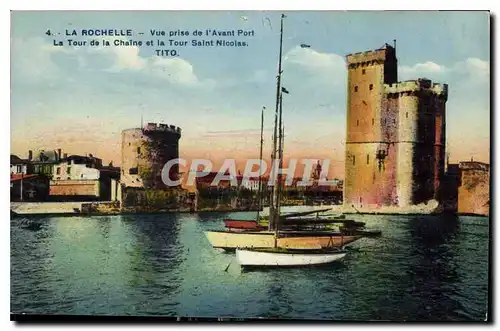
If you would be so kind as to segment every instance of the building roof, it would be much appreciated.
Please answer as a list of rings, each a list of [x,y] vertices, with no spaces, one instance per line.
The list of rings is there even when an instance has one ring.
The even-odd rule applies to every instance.
[[[51,163],[56,162],[59,160],[59,156],[57,151],[53,150],[40,150],[40,151],[36,153],[33,159],[33,162],[44,162]]]
[[[99,158],[95,157],[91,154],[88,155],[90,156],[75,155],[71,155],[61,160],[62,161],[69,161],[74,160],[76,164],[76,162],[86,163],[90,163],[95,162],[100,163],[103,161]]]
[[[28,160],[24,160],[19,157],[15,155],[11,154],[10,157],[10,163],[13,164],[22,164],[30,162]]]
[[[489,171],[490,165],[486,163],[474,161],[461,161],[463,162],[459,162],[459,165],[460,169],[465,170],[478,170]]]
[[[12,174],[10,177],[10,181],[12,182],[22,180],[32,179],[36,177],[39,177],[39,175],[33,174]]]
[[[120,172],[121,168],[120,167],[110,166],[102,166],[99,170],[102,172]]]

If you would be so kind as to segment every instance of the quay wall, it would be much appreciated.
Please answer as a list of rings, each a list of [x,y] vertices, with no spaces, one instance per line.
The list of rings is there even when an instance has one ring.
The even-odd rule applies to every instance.
[[[11,210],[16,213],[21,215],[26,214],[77,214],[81,212],[83,202],[11,202]]]
[[[489,165],[478,162],[460,162],[461,176],[461,184],[458,190],[458,213],[462,214],[489,215],[490,203],[490,192],[489,188],[490,184],[490,174]]]

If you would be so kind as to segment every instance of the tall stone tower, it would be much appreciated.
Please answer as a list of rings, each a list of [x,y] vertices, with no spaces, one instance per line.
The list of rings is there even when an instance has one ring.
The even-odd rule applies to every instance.
[[[385,48],[347,55],[348,75],[347,110],[347,128],[344,195],[344,202],[350,205],[376,204],[384,202],[390,198],[390,183],[393,179],[389,168],[393,168],[392,160],[380,162],[380,157],[395,154],[388,152],[390,145],[397,124],[394,114],[383,107],[384,85],[397,82],[397,61],[395,48],[387,44]],[[383,172],[376,171],[381,167],[385,167],[389,171]]]
[[[366,211],[384,206],[406,207],[431,200],[440,200],[440,188],[444,173],[445,145],[445,104],[447,100],[447,85],[433,84],[429,79],[419,79],[397,83],[397,62],[395,48],[386,44],[385,48],[347,55],[348,77],[347,122],[344,197],[344,206],[360,208]]]
[[[164,166],[168,161],[179,157],[179,140],[181,136],[181,129],[172,125],[149,123],[142,128],[127,129],[122,132],[122,149],[121,182],[126,187],[131,187],[151,189],[158,189],[167,188],[163,182],[161,174]],[[178,175],[178,166],[173,166],[169,177],[174,181]]]

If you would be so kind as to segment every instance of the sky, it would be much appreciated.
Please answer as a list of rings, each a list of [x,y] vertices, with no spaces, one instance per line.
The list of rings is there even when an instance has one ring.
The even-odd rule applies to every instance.
[[[255,11],[249,12],[210,11],[206,12],[13,12],[11,26],[11,153],[27,158],[28,150],[61,148],[69,154],[92,154],[116,165],[120,164],[121,130],[140,126],[142,116],[145,122],[160,122],[181,127],[180,156],[187,159],[208,158],[218,167],[224,158],[258,158],[260,133],[260,110],[266,106],[264,157],[270,156],[273,113],[275,105],[280,13]],[[284,96],[285,158],[330,159],[331,177],[342,178],[344,171],[347,78],[345,60],[347,54],[378,48],[396,39],[400,81],[422,77],[450,85],[447,106],[447,150],[451,162],[473,159],[490,163],[490,52],[489,17],[487,12],[332,12],[297,11],[285,13],[283,45],[283,84],[290,93]],[[63,36],[66,29],[131,29],[145,34],[128,38],[134,40],[151,41],[150,30],[189,31],[191,36],[159,39],[183,41],[215,39],[208,37],[192,37],[192,30],[254,30],[254,36],[222,38],[248,42],[248,47],[160,47],[178,51],[177,57],[157,56],[154,51],[159,47],[73,47],[66,45],[68,39],[88,40],[93,38]],[[53,46],[54,40],[64,40],[65,47]]]

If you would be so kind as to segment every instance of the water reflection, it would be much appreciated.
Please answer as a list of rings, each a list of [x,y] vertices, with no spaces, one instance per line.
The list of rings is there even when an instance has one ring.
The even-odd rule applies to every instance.
[[[371,227],[383,230],[382,236],[375,239],[365,238],[354,243],[343,262],[321,267],[295,269],[241,270],[234,260],[234,254],[220,254],[211,247],[204,234],[205,230],[224,227],[222,220],[227,214],[171,214],[167,215],[129,215],[102,217],[70,217],[30,218],[23,222],[11,220],[11,308],[13,312],[133,315],[273,317],[350,320],[437,320],[441,319],[482,320],[486,311],[488,288],[488,230],[486,218],[459,218],[374,216],[355,216]]]
[[[179,303],[173,299],[177,293],[181,284],[180,273],[178,269],[183,259],[183,247],[179,242],[179,228],[177,215],[173,214],[166,215],[135,215],[121,216],[121,221],[135,236],[133,249],[130,253],[132,258],[130,269],[132,283],[131,285],[141,298],[141,307],[136,313],[152,315],[173,315],[173,308]],[[157,300],[162,303],[162,309],[156,309],[151,306],[150,300]],[[167,304],[163,303],[167,297],[170,302]]]
[[[457,232],[459,222],[457,217],[414,217],[407,224],[410,235],[409,257],[414,263],[409,263],[403,279],[407,282],[406,289],[407,294],[411,296],[418,295],[421,299],[408,319],[417,320],[437,320],[454,318],[454,311],[462,308],[460,303],[450,297],[448,293],[452,293],[456,290],[452,284],[457,284],[458,276],[454,262],[455,254],[451,244]]]

